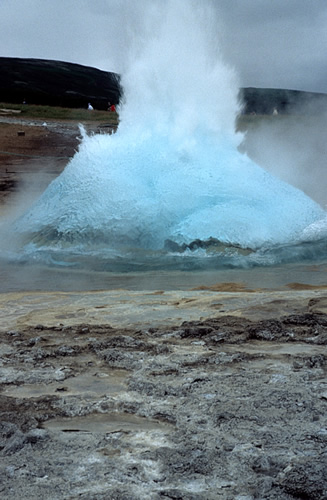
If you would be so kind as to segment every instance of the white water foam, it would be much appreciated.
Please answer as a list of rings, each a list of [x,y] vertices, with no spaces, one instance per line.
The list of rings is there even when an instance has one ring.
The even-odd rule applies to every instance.
[[[219,51],[215,27],[217,22],[209,2],[174,0],[148,3],[149,10],[144,13],[144,27],[131,46],[129,62],[122,78],[124,98],[119,110],[120,124],[116,134],[85,137],[78,151],[60,176],[54,180],[36,203],[15,225],[16,230],[44,249],[58,247],[79,253],[87,253],[100,244],[108,251],[117,250],[122,254],[131,249],[162,249],[167,239],[181,244],[213,238],[221,242],[254,249],[302,241],[305,228],[324,218],[325,214],[321,207],[302,192],[270,175],[237,150],[242,137],[235,133],[235,120],[239,110],[237,98],[238,84],[235,72],[227,65]]]

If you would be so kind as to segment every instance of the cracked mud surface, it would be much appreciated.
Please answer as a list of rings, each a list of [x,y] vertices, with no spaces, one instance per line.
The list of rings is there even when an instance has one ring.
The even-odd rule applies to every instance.
[[[20,499],[23,491],[24,498],[71,499],[231,499],[327,499],[327,426],[326,420],[327,398],[326,364],[327,356],[327,314],[318,310],[319,297],[308,301],[303,301],[303,312],[267,319],[249,319],[244,311],[241,317],[227,315],[196,321],[184,321],[179,325],[129,328],[84,324],[46,326],[41,324],[2,330],[1,335],[1,440],[0,493],[3,498]]]

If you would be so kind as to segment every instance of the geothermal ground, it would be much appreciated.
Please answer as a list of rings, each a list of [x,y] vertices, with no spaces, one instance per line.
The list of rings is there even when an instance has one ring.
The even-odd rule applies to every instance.
[[[12,194],[27,191],[34,196],[43,191],[53,178],[61,172],[78,147],[80,138],[79,123],[71,121],[61,122],[23,119],[0,114],[0,205],[11,203],[17,199]],[[98,123],[92,122],[84,126],[89,133],[112,130]]]
[[[0,428],[0,494],[3,499],[91,499],[136,500],[179,499],[186,500],[327,499],[327,379],[327,288],[323,286],[292,285],[293,290],[248,289],[237,283],[218,283],[210,288],[177,290],[117,290],[90,292],[28,292],[0,294],[0,379],[1,383]],[[78,124],[50,124],[46,127],[13,121],[0,127],[0,150],[35,156],[71,156],[78,144]],[[68,159],[40,159],[0,155],[2,201],[0,209],[4,213],[15,204],[16,195],[29,188],[34,172],[41,173],[45,184],[61,171]]]

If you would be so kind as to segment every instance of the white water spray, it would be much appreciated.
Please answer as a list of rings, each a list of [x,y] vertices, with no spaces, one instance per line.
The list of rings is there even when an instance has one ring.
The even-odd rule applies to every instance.
[[[298,242],[305,228],[324,217],[324,211],[302,192],[275,178],[238,152],[237,147],[241,139],[235,132],[235,119],[239,110],[237,100],[238,84],[234,71],[226,65],[219,51],[215,30],[216,20],[210,2],[174,1],[150,2],[145,13],[143,31],[131,46],[129,62],[122,78],[124,101],[120,108],[120,124],[117,133],[111,136],[99,135],[85,138],[79,150],[63,172],[48,188],[32,208],[16,223],[16,230],[27,236],[33,247],[51,250],[55,247],[85,254],[101,246],[106,252],[117,251],[122,255],[132,249],[163,249],[166,240],[172,240],[181,245],[197,240],[214,240],[243,247],[257,248]]]

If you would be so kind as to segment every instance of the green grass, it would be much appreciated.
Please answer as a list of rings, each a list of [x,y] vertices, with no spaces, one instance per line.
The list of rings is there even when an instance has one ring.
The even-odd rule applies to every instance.
[[[4,108],[20,111],[20,113],[9,115],[19,118],[47,120],[56,120],[82,122],[92,122],[103,123],[117,127],[119,123],[119,117],[117,113],[97,110],[91,111],[81,108],[69,108],[41,105],[31,105],[4,103],[0,103],[0,110]],[[240,131],[244,131],[258,127],[263,124],[273,124],[285,122],[290,125],[294,125],[299,120],[303,122],[305,120],[310,124],[312,121],[312,117],[307,117],[303,116],[299,117],[295,115],[284,115],[280,114],[276,116],[270,115],[239,115],[236,121],[236,130]]]
[[[90,111],[80,108],[67,108],[51,106],[37,105],[16,104],[0,103],[0,109],[7,109],[18,110],[21,112],[14,115],[18,117],[30,119],[55,120],[68,120],[85,122],[90,121],[101,122],[114,125],[112,126],[118,125],[118,114],[113,112],[103,111]]]
[[[284,122],[295,121],[296,117],[289,115],[284,115],[280,114],[276,116],[270,115],[238,115],[236,122],[236,129],[239,131],[245,131],[251,128],[259,127],[262,124],[274,124]]]

